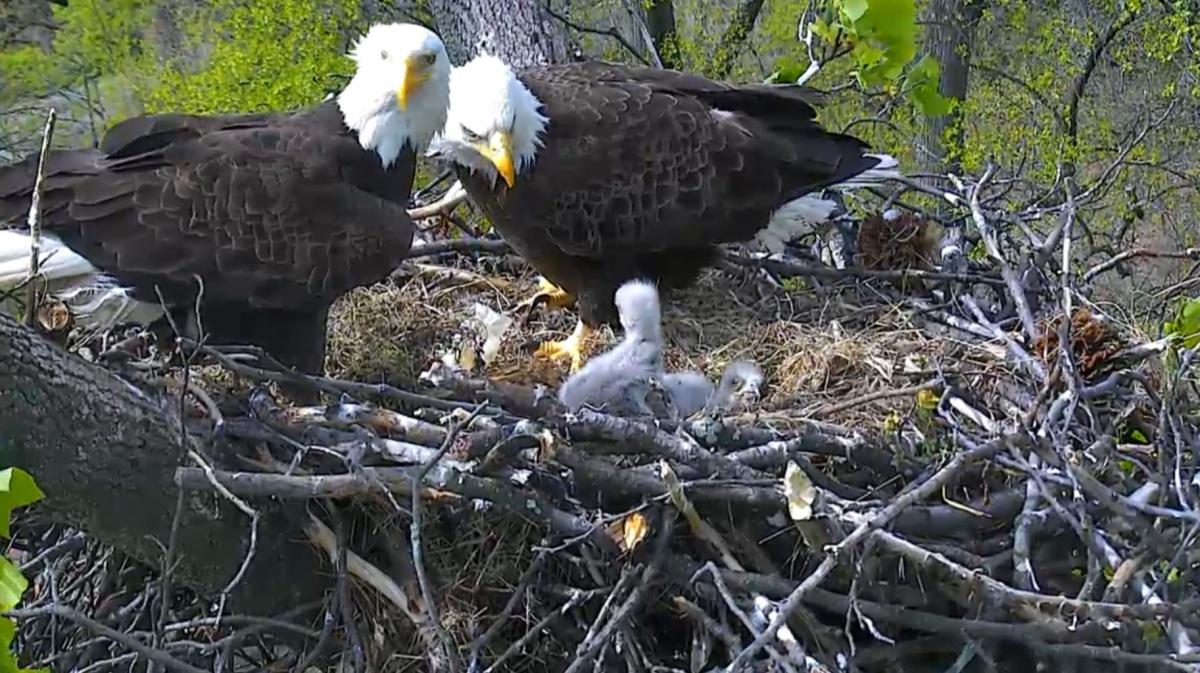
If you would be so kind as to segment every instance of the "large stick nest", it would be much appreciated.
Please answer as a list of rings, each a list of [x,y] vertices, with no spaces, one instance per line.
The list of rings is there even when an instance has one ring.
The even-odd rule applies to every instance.
[[[180,588],[162,611],[160,573],[29,514],[18,528],[15,546],[33,583],[26,607],[65,605],[157,650],[178,670],[289,670],[336,660],[347,671],[710,671],[736,663],[760,671],[1072,670],[1081,664],[1110,670],[1190,670],[1197,626],[1195,439],[1188,352],[1110,318],[1077,286],[1065,306],[1062,284],[1019,285],[1010,271],[1021,252],[970,264],[958,275],[930,274],[930,236],[920,218],[906,218],[891,229],[874,217],[859,238],[867,248],[845,272],[797,260],[763,266],[737,256],[664,302],[668,369],[696,368],[715,378],[731,360],[753,359],[767,380],[759,404],[733,415],[654,423],[587,409],[570,415],[553,400],[566,365],[533,360],[525,343],[570,332],[573,313],[537,310],[523,325],[518,304],[537,289],[531,269],[504,252],[447,252],[415,258],[385,284],[353,291],[334,310],[326,378],[308,380],[328,394],[326,407],[294,407],[275,390],[279,375],[258,359],[201,347],[191,376],[201,391],[187,396],[189,430],[202,440],[213,475],[188,463],[179,478],[195,498],[237,498],[252,508],[275,498],[311,500],[299,531],[329,563],[333,588],[327,600],[266,619],[228,613]],[[18,648],[31,662],[97,671],[130,666],[130,642],[95,635],[84,621],[47,612],[22,622]],[[987,178],[961,194],[985,247],[999,246],[977,196]],[[487,363],[478,323],[514,318]],[[136,367],[183,390],[179,370],[148,359]],[[591,348],[607,348],[615,336],[602,331]]]

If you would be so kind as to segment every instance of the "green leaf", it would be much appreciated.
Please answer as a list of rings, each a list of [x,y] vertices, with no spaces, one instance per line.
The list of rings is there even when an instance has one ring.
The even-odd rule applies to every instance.
[[[16,625],[12,619],[5,617],[0,617],[0,650],[9,650],[16,633]]]
[[[863,42],[854,52],[855,60],[869,70],[886,56],[886,51],[880,48]]]
[[[850,23],[854,23],[860,20],[866,13],[871,5],[867,0],[843,0],[841,9],[843,14]]]
[[[11,647],[16,634],[16,625],[14,621],[6,617],[0,617],[0,673],[51,673],[49,668],[32,669],[20,668]],[[20,573],[16,566],[6,559],[0,558],[0,564],[4,564],[0,571],[0,596],[3,596],[0,610],[6,611],[14,608],[24,590],[25,579]],[[19,579],[22,585],[10,602],[9,595],[13,574]]]
[[[824,41],[833,41],[836,36],[836,28],[822,19],[818,18],[810,24],[810,28],[815,36]]]
[[[21,670],[11,649],[11,644],[15,637],[16,633],[16,625],[11,619],[5,618],[0,618],[0,673],[15,673]]]
[[[42,499],[44,496],[31,476],[20,468],[8,468],[0,472],[0,535],[6,538],[10,538],[10,516],[13,509],[27,505]]]
[[[1175,336],[1183,340],[1183,347],[1188,348],[1194,348],[1200,341],[1200,297],[1186,300],[1177,312],[1175,320],[1164,323],[1164,332],[1169,335]]]
[[[905,78],[903,86],[908,98],[918,106],[925,115],[932,117],[941,116],[947,114],[951,108],[950,100],[940,94],[940,85],[941,65],[936,59],[928,55],[923,55],[909,71]]]
[[[0,557],[0,611],[6,611],[15,608],[28,585],[28,580],[10,560]]]
[[[905,67],[916,55],[916,25],[914,0],[839,0],[837,5],[839,26],[844,32],[844,44],[851,47],[851,57],[857,67],[856,76],[863,87],[888,85],[899,79]]]
[[[807,67],[799,64],[787,64],[779,67],[768,79],[771,82],[776,82],[795,83],[805,72]]]

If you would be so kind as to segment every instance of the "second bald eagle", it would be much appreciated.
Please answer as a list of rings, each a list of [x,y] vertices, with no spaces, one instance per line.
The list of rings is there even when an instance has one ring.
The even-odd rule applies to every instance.
[[[822,129],[804,88],[793,85],[730,85],[675,71],[592,62],[530,67],[517,73],[494,56],[482,55],[452,72],[449,113],[444,132],[432,143],[429,153],[449,158],[467,192],[513,249],[545,276],[555,305],[577,299],[580,321],[568,340],[541,344],[539,355],[572,358],[572,370],[581,366],[580,346],[589,329],[618,322],[613,293],[623,282],[636,278],[651,280],[664,289],[685,287],[718,258],[718,244],[753,241],[770,250],[830,217],[835,204],[810,194],[821,189],[855,187],[896,176],[894,158],[870,153],[862,140]]]
[[[296,110],[257,114],[196,115],[175,113],[144,115],[127,119],[108,131],[97,149],[56,150],[47,155],[43,203],[42,276],[71,297],[82,323],[104,330],[112,322],[158,322],[164,305],[185,335],[198,340],[202,331],[213,344],[258,345],[278,360],[305,373],[320,373],[324,362],[327,315],[332,303],[354,287],[382,281],[409,253],[414,229],[406,209],[419,154],[445,123],[451,66],[442,41],[433,32],[414,24],[378,24],[357,41],[350,54],[357,64],[355,75],[335,99]],[[0,223],[24,221],[36,182],[39,156],[33,153],[20,163],[0,168]],[[0,230],[0,291],[23,281],[30,248],[28,231]]]

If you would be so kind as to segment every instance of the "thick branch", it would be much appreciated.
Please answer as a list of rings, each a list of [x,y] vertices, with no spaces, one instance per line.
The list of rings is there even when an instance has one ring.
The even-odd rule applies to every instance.
[[[1086,87],[1095,71],[1100,58],[1119,32],[1130,25],[1136,17],[1136,12],[1130,9],[1125,9],[1109,26],[1104,33],[1100,35],[1087,56],[1083,69],[1072,82],[1065,95],[1065,101],[1067,110],[1066,119],[1066,132],[1072,142],[1076,139],[1078,131],[1078,119],[1079,105]]]
[[[22,467],[34,476],[47,498],[37,505],[54,519],[82,529],[95,539],[114,546],[155,566],[169,538],[177,499],[172,477],[185,447],[199,448],[193,439],[180,440],[177,400],[140,389],[112,373],[73,357],[0,312],[0,465]],[[248,548],[249,522],[236,509],[215,495],[187,497],[176,547],[177,579],[205,594],[216,594],[235,576]],[[320,588],[315,557],[306,546],[288,541],[287,527],[277,515],[263,520],[253,564],[230,597],[254,611],[277,611],[315,598]]]

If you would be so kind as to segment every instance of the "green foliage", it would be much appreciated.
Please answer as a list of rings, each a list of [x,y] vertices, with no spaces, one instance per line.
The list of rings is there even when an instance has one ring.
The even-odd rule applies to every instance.
[[[180,110],[196,113],[247,112],[286,109],[319,101],[328,91],[339,88],[338,80],[352,74],[352,62],[345,57],[349,36],[364,28],[360,5],[356,0],[278,0],[267,4],[248,0],[218,0],[182,11],[181,21],[186,37],[182,53],[166,62],[155,84],[141,93],[147,111]],[[198,69],[192,56],[208,48],[208,57]]]
[[[83,0],[52,8],[54,18],[59,27],[55,34],[53,50],[46,52],[36,45],[21,45],[0,51],[0,68],[6,75],[0,88],[0,102],[6,103],[25,96],[40,96],[55,90],[79,84],[85,79],[118,74],[140,57],[139,46],[144,26],[150,22],[153,0]]]
[[[938,117],[950,111],[949,101],[939,93],[941,66],[935,58],[925,55],[915,62],[918,35],[914,0],[830,0],[823,15],[812,24],[813,33],[835,52],[847,49],[854,66],[853,75],[864,90],[883,88],[892,94],[902,94],[926,115]]]
[[[1173,319],[1164,323],[1163,328],[1164,334],[1174,337],[1180,341],[1183,348],[1189,349],[1194,348],[1200,343],[1200,298],[1192,298],[1182,303]]]
[[[25,506],[45,497],[31,476],[22,470],[13,468],[9,468],[0,472],[0,535],[6,538],[10,537],[10,527],[9,517],[14,508]],[[0,601],[4,597],[0,595]]]
[[[940,90],[941,64],[935,59],[928,55],[923,55],[904,77],[903,89],[910,99],[928,116],[940,116],[948,114],[952,110],[951,100],[941,95]]]
[[[133,114],[168,110],[201,113],[283,109],[314,103],[341,86],[354,67],[345,54],[351,40],[367,27],[359,0],[277,0],[268,4],[251,0],[218,0],[192,4],[177,0],[73,0],[66,6],[53,8],[57,28],[49,51],[38,45],[11,45],[0,50],[0,109],[29,107],[30,114],[0,117],[0,132],[29,139],[40,126],[44,113],[32,100],[49,96],[61,115],[55,145],[76,145],[94,140],[112,123]]]
[[[8,468],[0,472],[0,533],[6,538],[10,537],[10,515],[13,508],[25,506],[41,499],[43,495],[31,476],[22,470],[15,468]],[[8,558],[4,557],[0,559],[0,612],[6,612],[16,607],[28,585],[28,581]],[[24,669],[18,665],[15,654],[10,649],[16,634],[16,624],[9,618],[0,616],[0,673],[49,673],[49,669]]]
[[[855,74],[862,86],[867,88],[889,84],[899,78],[904,67],[916,55],[916,38],[915,5],[913,0],[832,0],[826,12],[826,16],[814,22],[813,31],[826,42],[833,43],[843,40],[852,48],[851,57],[856,66]]]

